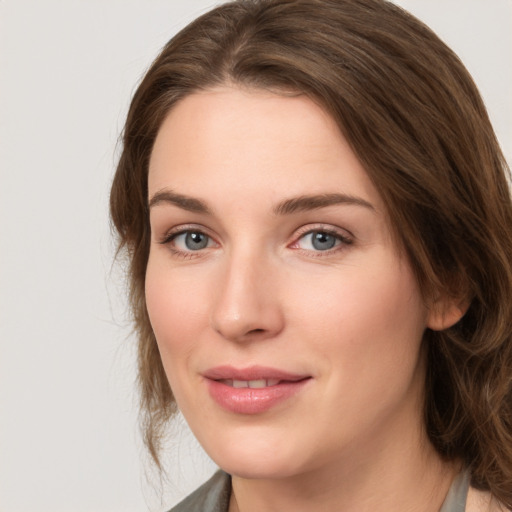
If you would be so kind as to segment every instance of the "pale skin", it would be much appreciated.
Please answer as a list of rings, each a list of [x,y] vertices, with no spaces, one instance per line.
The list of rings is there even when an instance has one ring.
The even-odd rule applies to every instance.
[[[394,241],[382,199],[332,119],[310,99],[226,86],[190,95],[173,108],[160,129],[151,157],[148,182],[152,238],[146,278],[146,296],[148,309],[166,373],[179,406],[200,443],[219,466],[232,475],[233,493],[229,512],[332,511],[438,511],[460,465],[442,461],[426,437],[423,426],[424,358],[421,340],[425,328],[444,329],[461,319],[463,307],[442,297],[437,304],[426,305],[408,262]],[[243,368],[253,365],[270,366],[307,376],[307,384],[292,397],[259,414],[243,414],[223,409],[208,394],[204,374],[211,366],[227,364]],[[467,510],[474,512],[490,509],[487,497],[471,491]]]

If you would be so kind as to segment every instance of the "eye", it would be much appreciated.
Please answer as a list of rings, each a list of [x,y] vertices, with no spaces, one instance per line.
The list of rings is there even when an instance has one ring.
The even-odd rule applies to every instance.
[[[199,231],[187,230],[189,231],[184,231],[171,236],[167,241],[167,243],[171,242],[176,250],[185,252],[192,251],[198,251],[213,246],[214,244],[213,240],[203,232]]]
[[[352,243],[352,240],[339,233],[326,230],[319,229],[317,230],[311,230],[307,232],[298,239],[293,246],[295,248],[311,251],[320,252],[325,252],[336,248],[342,244],[348,245]]]

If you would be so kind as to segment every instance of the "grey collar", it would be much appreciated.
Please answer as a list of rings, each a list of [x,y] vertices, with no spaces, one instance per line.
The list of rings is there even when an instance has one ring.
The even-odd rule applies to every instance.
[[[222,471],[217,471],[212,478],[170,511],[168,512],[227,512],[229,507],[229,502],[231,491],[231,479],[229,475]],[[439,512],[465,512],[466,500],[469,487],[470,477],[469,471],[466,470],[461,472],[455,479]]]
[[[466,503],[470,482],[470,474],[468,470],[466,470],[459,473],[453,482],[447,495],[440,512],[464,512],[466,507]]]

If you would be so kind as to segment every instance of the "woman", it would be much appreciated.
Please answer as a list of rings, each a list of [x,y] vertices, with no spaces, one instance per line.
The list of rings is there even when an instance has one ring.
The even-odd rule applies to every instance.
[[[139,371],[146,444],[158,465],[164,428],[179,406],[200,443],[223,471],[174,510],[240,510],[423,510],[428,511],[499,510],[512,507],[512,207],[507,181],[508,171],[477,90],[460,61],[426,26],[395,6],[381,0],[259,0],[228,3],[200,17],[169,42],[143,79],[132,101],[124,133],[124,146],[111,193],[112,219],[130,259],[131,299],[139,340]]]

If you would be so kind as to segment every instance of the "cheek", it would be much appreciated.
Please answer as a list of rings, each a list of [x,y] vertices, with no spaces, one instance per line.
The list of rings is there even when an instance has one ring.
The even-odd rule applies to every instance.
[[[295,300],[303,300],[297,308],[297,319],[302,309],[302,333],[313,332],[309,348],[313,348],[312,360],[319,361],[321,378],[325,385],[325,392],[316,403],[315,416],[319,418],[323,411],[329,411],[325,421],[333,422],[329,417],[334,415],[339,425],[345,425],[347,436],[363,435],[373,425],[382,424],[408,404],[416,404],[423,385],[423,377],[421,369],[421,341],[425,325],[425,311],[415,280],[408,269],[386,265],[386,271],[369,271],[359,272],[354,268],[324,294],[322,299],[307,301],[296,292]],[[332,442],[344,441],[345,436],[341,435]],[[318,297],[318,293],[312,292],[309,297]]]
[[[306,288],[300,282],[298,286],[290,286],[290,292],[287,296],[289,304],[294,305],[296,309],[301,311],[299,317],[310,318],[319,325],[336,329],[343,327],[341,332],[345,332],[353,326],[375,329],[379,328],[394,329],[425,323],[426,313],[415,280],[407,266],[390,264],[384,271],[353,267],[308,280]],[[308,315],[303,315],[309,311]]]
[[[167,378],[180,409],[184,412],[188,411],[187,405],[195,401],[184,398],[193,394],[190,388],[191,383],[188,375],[191,359],[201,337],[200,331],[205,312],[201,309],[206,303],[196,283],[186,279],[178,272],[173,272],[166,264],[150,257],[147,269],[145,290],[147,308],[152,328],[155,335],[162,362]]]
[[[426,321],[426,312],[415,280],[408,266],[391,260],[385,265],[367,265],[359,268],[354,266],[336,274],[336,278],[311,280],[307,294],[296,288],[289,296],[290,312],[302,332],[310,332],[317,351],[321,351],[330,362],[332,372],[336,372],[336,367],[344,369],[339,376],[364,371],[380,379],[396,371],[398,364],[407,364],[411,370],[416,365]]]
[[[145,289],[147,309],[165,367],[167,368],[168,362],[190,350],[202,323],[206,311],[205,290],[196,283],[192,283],[181,273],[172,271],[169,267],[150,256],[147,269]]]

